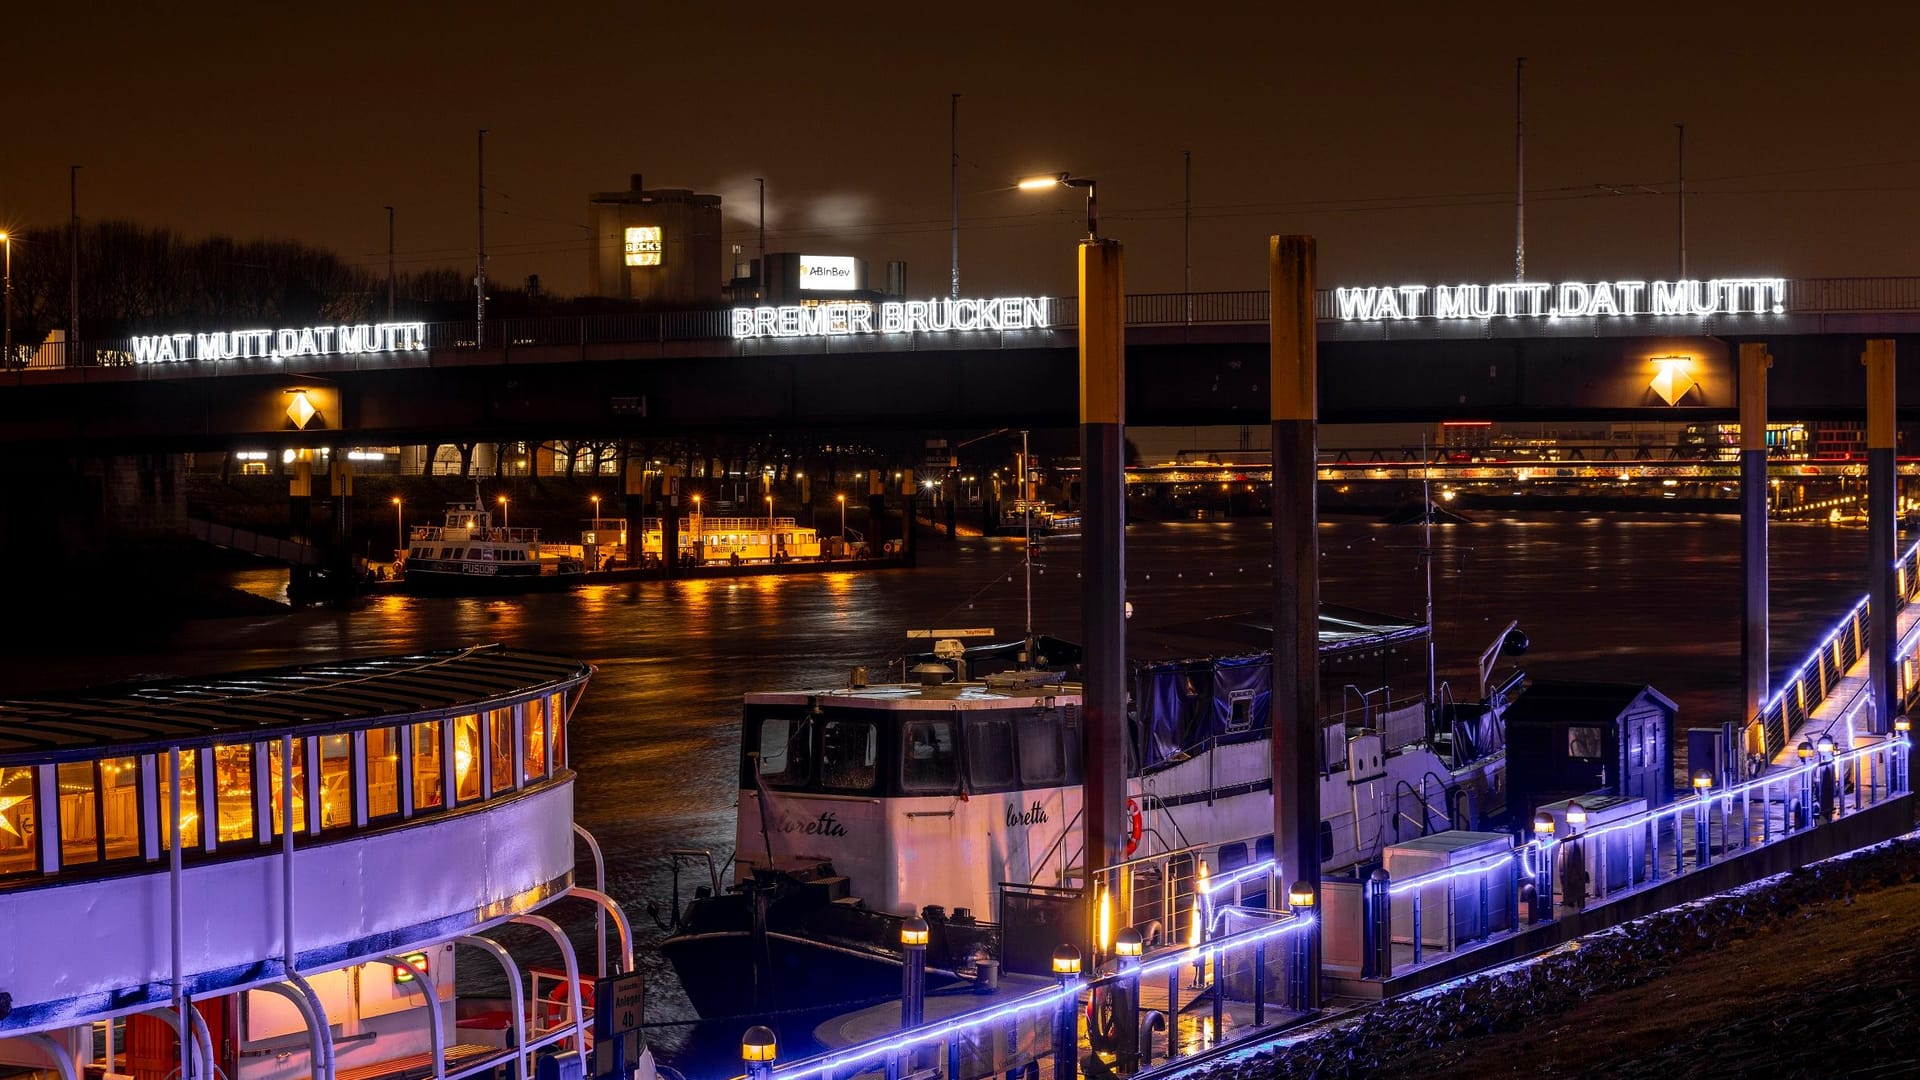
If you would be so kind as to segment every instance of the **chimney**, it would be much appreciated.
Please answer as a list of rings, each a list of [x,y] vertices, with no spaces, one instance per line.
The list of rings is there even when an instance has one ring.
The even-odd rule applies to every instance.
[[[643,176],[640,172],[630,173],[630,191],[639,192],[644,190],[643,180]]]

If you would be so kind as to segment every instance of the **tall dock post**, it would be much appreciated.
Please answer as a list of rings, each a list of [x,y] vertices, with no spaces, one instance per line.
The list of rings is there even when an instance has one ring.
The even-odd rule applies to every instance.
[[[1270,713],[1275,851],[1283,872],[1316,896],[1320,891],[1318,689],[1317,399],[1316,380],[1315,240],[1307,235],[1270,237],[1270,368],[1273,463],[1273,669]],[[1303,997],[1294,1007],[1309,1011],[1318,1007],[1319,965],[1317,951],[1306,960]]]
[[[1895,550],[1898,522],[1895,501],[1895,342],[1891,339],[1868,340],[1863,361],[1867,369],[1868,522],[1869,678],[1873,699],[1868,727],[1873,734],[1888,734],[1899,704],[1891,699],[1897,685],[1896,670],[1897,627],[1895,619]]]
[[[1742,571],[1744,580],[1742,652],[1745,694],[1744,715],[1751,724],[1766,705],[1769,673],[1769,615],[1768,488],[1766,435],[1767,423],[1767,378],[1772,359],[1764,343],[1742,343],[1739,347],[1738,395],[1741,448],[1741,481]],[[1753,722],[1747,734],[1747,752],[1765,752],[1763,724]]]
[[[1125,312],[1122,244],[1090,236],[1079,244],[1079,334],[1083,509],[1082,617],[1084,642],[1083,721],[1085,835],[1084,869],[1089,885],[1095,870],[1118,864],[1124,857],[1126,689],[1125,678],[1125,603],[1124,378]]]

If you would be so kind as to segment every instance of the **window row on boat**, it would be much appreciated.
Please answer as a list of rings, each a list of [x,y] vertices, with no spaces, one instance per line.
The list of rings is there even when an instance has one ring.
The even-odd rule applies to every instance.
[[[506,798],[566,774],[565,694],[543,693],[463,714],[293,736],[290,765],[280,737],[251,741],[237,735],[179,751],[180,836],[185,860],[246,856],[271,847],[283,833],[287,797],[292,801],[292,832],[333,839]],[[169,860],[173,841],[171,752],[116,754],[110,746],[91,759],[31,764],[0,764],[0,888],[42,884],[50,878],[125,872]]]
[[[840,707],[824,702],[820,706],[748,704],[745,713],[741,788],[750,791],[762,782],[771,789],[850,795],[909,797],[990,793],[1074,785],[1082,781],[1078,706],[1034,706],[1000,709],[898,710]]]
[[[411,551],[409,557],[416,560],[461,560],[466,559],[504,561],[531,561],[527,549],[515,547],[492,548],[488,547],[441,547],[437,549],[426,546],[416,546]]]

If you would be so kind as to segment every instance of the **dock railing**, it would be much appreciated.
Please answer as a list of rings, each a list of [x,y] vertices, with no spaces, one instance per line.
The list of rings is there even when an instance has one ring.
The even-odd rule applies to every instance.
[[[1085,1055],[1099,1054],[1104,1068],[1125,1076],[1165,1062],[1207,1055],[1304,1015],[1304,977],[1319,925],[1312,911],[1289,912],[1227,906],[1208,915],[1230,931],[1202,941],[1117,957],[1105,971],[1082,971],[1078,951],[1066,945],[1056,955],[1055,984],[982,1008],[909,1027],[866,1042],[781,1064],[766,1058],[750,1063],[746,1076],[755,1080],[851,1080],[862,1077],[914,1077],[920,1080],[983,1080],[988,1077],[1048,1075],[1063,1080],[1079,1076]]]

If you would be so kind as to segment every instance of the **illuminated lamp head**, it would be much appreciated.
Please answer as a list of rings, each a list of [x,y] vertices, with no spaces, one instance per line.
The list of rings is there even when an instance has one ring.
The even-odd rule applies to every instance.
[[[1555,823],[1553,817],[1544,811],[1540,811],[1533,817],[1533,830],[1536,837],[1540,839],[1549,839],[1553,836],[1555,829]]]
[[[1704,770],[1695,772],[1692,778],[1692,786],[1698,792],[1703,794],[1713,786],[1713,780],[1711,774]]]
[[[770,1062],[775,1059],[777,1045],[774,1033],[765,1026],[756,1025],[747,1030],[742,1039],[742,1056],[744,1061],[752,1063]]]
[[[1081,956],[1077,948],[1069,944],[1063,944],[1056,948],[1052,955],[1052,969],[1054,974],[1063,978],[1077,976],[1081,969]]]
[[[1587,811],[1579,802],[1570,802],[1565,813],[1565,817],[1568,824],[1575,827],[1582,826],[1587,822]]]
[[[1811,758],[1815,751],[1812,742],[1804,739],[1797,748],[1796,752],[1799,759],[1804,762]]]
[[[1288,893],[1288,902],[1291,907],[1297,909],[1310,909],[1315,905],[1316,897],[1314,889],[1307,883],[1303,881],[1296,881],[1290,887]]]
[[[1142,956],[1144,947],[1142,937],[1136,929],[1129,927],[1119,932],[1115,940],[1115,955],[1122,958],[1136,958]]]
[[[1819,738],[1816,744],[1816,748],[1821,755],[1832,755],[1835,751],[1836,745],[1831,735],[1824,732]]]
[[[926,921],[918,916],[913,916],[906,919],[902,925],[900,935],[902,946],[926,948],[929,936],[929,927]]]

